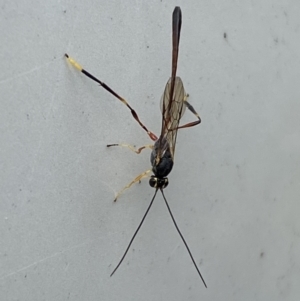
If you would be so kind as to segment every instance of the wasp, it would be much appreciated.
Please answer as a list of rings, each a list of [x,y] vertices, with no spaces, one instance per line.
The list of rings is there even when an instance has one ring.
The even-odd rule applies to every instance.
[[[187,101],[188,95],[184,89],[183,83],[180,77],[176,76],[179,48],[180,35],[182,22],[182,15],[180,7],[175,7],[172,17],[172,65],[171,76],[167,83],[160,103],[162,115],[161,130],[159,138],[143,124],[135,111],[124,98],[120,96],[106,84],[81,67],[82,66],[67,54],[64,55],[72,65],[85,75],[97,83],[127,106],[133,117],[146,132],[154,144],[146,145],[136,149],[132,146],[127,144],[110,144],[106,147],[118,146],[125,147],[139,154],[143,149],[148,148],[152,149],[150,160],[152,168],[144,172],[139,175],[119,192],[117,194],[114,201],[127,189],[144,178],[149,177],[150,172],[154,174],[150,176],[149,183],[155,190],[153,197],[139,225],[131,239],[123,255],[118,264],[111,274],[113,275],[123,261],[146,217],[155,199],[158,190],[161,192],[169,213],[176,228],[205,287],[207,286],[201,273],[183,236],[176,222],[166,198],[163,190],[168,186],[168,176],[172,169],[174,164],[174,159],[177,134],[179,129],[192,127],[201,123],[201,118],[190,103]],[[197,120],[183,125],[179,125],[181,119],[187,108],[196,116]]]

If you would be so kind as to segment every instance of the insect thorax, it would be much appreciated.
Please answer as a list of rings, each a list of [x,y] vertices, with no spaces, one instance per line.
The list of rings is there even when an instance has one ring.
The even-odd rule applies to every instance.
[[[152,152],[151,151],[150,161],[152,165],[152,170],[156,178],[161,179],[165,178],[171,172],[173,165],[173,161],[170,150],[169,144],[165,138],[163,138],[161,142],[159,137],[159,139],[155,142]]]

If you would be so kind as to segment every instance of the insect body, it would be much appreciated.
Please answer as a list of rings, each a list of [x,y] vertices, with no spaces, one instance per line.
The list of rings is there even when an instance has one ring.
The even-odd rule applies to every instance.
[[[120,96],[108,86],[80,66],[76,61],[65,54],[70,63],[85,75],[99,84],[118,99],[129,108],[133,117],[147,133],[150,138],[154,141],[154,145],[145,145],[136,150],[133,146],[125,144],[110,144],[106,147],[118,146],[125,147],[139,154],[143,149],[148,148],[152,149],[150,159],[152,168],[142,173],[120,191],[117,195],[114,201],[122,194],[124,190],[129,188],[133,184],[138,182],[142,179],[149,176],[149,173],[153,173],[150,178],[149,183],[151,187],[155,188],[155,193],[139,225],[131,239],[121,259],[116,267],[111,274],[112,276],[124,259],[133,241],[144,221],[154,201],[158,190],[160,190],[174,224],[188,252],[201,279],[206,287],[206,284],[201,274],[186,242],[178,227],[164,194],[163,189],[167,187],[168,183],[168,175],[171,171],[173,167],[177,134],[179,129],[191,127],[200,123],[201,119],[197,113],[187,100],[188,95],[185,92],[181,78],[176,76],[182,16],[180,7],[175,7],[172,18],[173,22],[172,31],[172,40],[173,44],[172,51],[172,69],[171,76],[166,85],[165,90],[162,96],[161,101],[162,120],[161,131],[159,138],[146,127],[140,120],[137,114],[125,99]],[[180,120],[184,113],[187,107],[197,118],[197,120],[180,126]]]

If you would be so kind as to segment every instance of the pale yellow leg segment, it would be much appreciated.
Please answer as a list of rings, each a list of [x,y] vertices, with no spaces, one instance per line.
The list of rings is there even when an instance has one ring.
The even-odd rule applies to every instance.
[[[76,68],[80,71],[84,70],[83,69],[82,66],[78,63],[73,59],[74,58],[69,57],[66,53],[65,56],[70,63]]]
[[[143,149],[148,148],[153,149],[153,145],[145,145],[137,149],[134,148],[136,147],[126,144],[111,144],[107,145],[107,147],[116,146],[124,147],[129,149],[134,152],[138,154],[140,154]]]
[[[117,199],[126,189],[130,188],[133,184],[134,184],[141,181],[144,177],[145,178],[150,176],[148,174],[153,170],[151,169],[150,169],[146,171],[137,176],[136,178],[127,185],[119,192],[117,194],[114,200],[115,203]]]

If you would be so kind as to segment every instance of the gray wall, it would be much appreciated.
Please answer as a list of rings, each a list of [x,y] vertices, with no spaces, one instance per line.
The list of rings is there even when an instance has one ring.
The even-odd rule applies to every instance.
[[[240,300],[298,300],[300,292],[300,243],[299,202],[300,106],[299,1],[207,1],[81,1],[21,1],[3,2],[0,12],[1,35],[0,168],[0,300],[9,300]],[[123,253],[154,193],[147,180],[134,186],[113,203],[114,194],[136,176],[150,167],[148,149],[139,155],[122,148],[107,149],[105,144],[124,142],[137,146],[152,143],[134,120],[126,107],[104,90],[78,72],[67,63],[62,54],[67,52],[128,100],[138,113],[142,121],[155,133],[160,134],[161,119],[159,101],[170,74],[171,64],[171,16],[175,5],[181,5],[183,20],[178,71],[190,96],[189,100],[204,120],[200,126],[179,131],[174,168],[169,177],[170,184],[165,192],[178,224],[187,241],[208,285],[205,289],[170,219],[161,195],[157,195],[155,203],[121,267],[113,277],[108,277]],[[187,111],[182,122],[194,121],[194,116]]]

